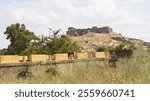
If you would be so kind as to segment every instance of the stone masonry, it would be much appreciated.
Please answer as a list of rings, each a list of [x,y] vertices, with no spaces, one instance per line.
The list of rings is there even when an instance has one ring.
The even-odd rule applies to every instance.
[[[68,36],[69,35],[74,36],[78,36],[86,34],[89,32],[102,33],[109,33],[113,32],[112,28],[108,27],[110,26],[107,26],[103,27],[99,27],[101,28],[95,27],[84,29],[77,29],[73,27],[68,27],[68,31],[66,32]]]

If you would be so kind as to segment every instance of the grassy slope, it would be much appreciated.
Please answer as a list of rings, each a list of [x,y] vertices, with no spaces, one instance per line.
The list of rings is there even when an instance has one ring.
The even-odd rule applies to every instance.
[[[16,79],[16,74],[14,74],[4,75],[0,77],[0,83],[32,83],[30,84],[40,83],[44,84],[51,83],[71,84],[77,84],[88,83],[92,84],[99,83],[123,83],[150,83],[150,52],[141,50],[136,50],[134,53],[133,57],[129,59],[125,58],[123,59],[119,59],[118,63],[117,64],[117,68],[109,68],[106,62],[93,62],[85,63],[81,61],[82,62],[77,62],[73,64],[67,64],[58,66],[54,66],[55,70],[60,74],[55,76],[50,73],[45,73],[46,70],[53,66],[37,66],[35,67],[31,70],[34,76],[33,78],[29,79]]]

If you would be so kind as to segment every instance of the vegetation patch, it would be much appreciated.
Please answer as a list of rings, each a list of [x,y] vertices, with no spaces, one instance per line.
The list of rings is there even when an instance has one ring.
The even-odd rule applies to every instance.
[[[59,72],[54,68],[52,68],[54,67],[50,68],[45,71],[47,75],[48,74],[50,76],[59,76]]]

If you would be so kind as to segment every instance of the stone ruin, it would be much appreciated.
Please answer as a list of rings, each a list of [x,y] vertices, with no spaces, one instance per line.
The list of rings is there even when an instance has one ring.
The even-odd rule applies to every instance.
[[[67,32],[66,31],[67,35],[74,36],[78,36],[86,34],[89,32],[102,33],[109,33],[113,32],[112,28],[111,28],[108,26],[98,28],[98,27],[95,26],[91,28],[81,29],[77,29],[73,27],[68,27],[68,31]]]

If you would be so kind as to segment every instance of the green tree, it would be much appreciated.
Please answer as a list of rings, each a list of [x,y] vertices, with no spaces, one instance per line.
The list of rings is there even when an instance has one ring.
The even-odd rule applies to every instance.
[[[114,51],[115,49],[115,47],[111,46],[101,46],[96,49],[98,52],[105,51]]]
[[[121,43],[114,49],[117,50],[134,50],[136,48],[134,44],[135,43]]]
[[[79,47],[75,42],[71,42],[73,41],[67,37],[63,38],[58,38],[48,42],[47,45],[48,49],[48,53],[51,54],[62,53],[66,53],[79,51]]]
[[[49,32],[50,34],[49,38],[52,40],[53,40],[59,37],[59,35],[58,35],[61,31],[61,29],[56,30],[56,31],[51,28],[49,28]]]
[[[8,49],[2,48],[4,49],[0,49],[0,55],[5,55],[5,54],[7,50]]]
[[[28,52],[25,52],[29,55],[30,54],[47,54],[47,47],[48,37],[46,36],[42,36],[44,35],[40,36],[39,35],[38,39],[31,42],[29,47],[28,47],[26,51]]]
[[[50,35],[51,36],[46,39],[50,39],[46,41],[47,45],[47,54],[52,54],[61,53],[65,53],[79,51],[79,46],[77,44],[67,37],[59,37],[59,32],[60,34],[61,29],[59,29],[55,31],[50,28],[49,27],[50,32],[49,30]]]
[[[7,49],[7,53],[5,54],[10,54],[14,55],[19,54],[17,55],[26,54],[27,50],[27,49],[30,45],[31,41],[37,38],[34,34],[34,33],[30,31],[27,29],[26,28],[24,24],[23,24],[15,23],[17,24],[12,24],[6,28],[6,31],[4,33],[7,37],[8,40],[10,40],[10,44]]]

